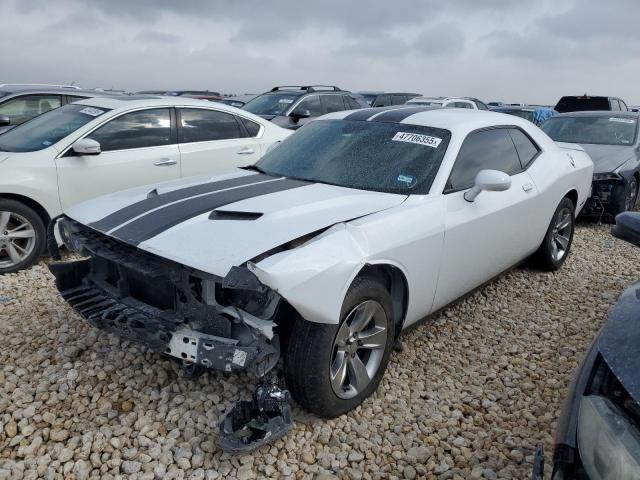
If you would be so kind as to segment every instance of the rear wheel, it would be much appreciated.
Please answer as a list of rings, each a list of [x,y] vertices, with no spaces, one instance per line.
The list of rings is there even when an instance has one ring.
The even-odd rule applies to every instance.
[[[340,323],[336,325],[321,324],[298,319],[293,327],[284,359],[287,385],[294,399],[309,411],[323,417],[331,418],[352,410],[376,390],[387,366],[393,342],[394,331],[392,318],[392,304],[390,296],[383,284],[376,278],[365,276],[356,279],[350,288],[343,304]]]
[[[46,233],[44,223],[34,210],[22,203],[8,199],[0,199],[0,274],[15,272],[28,267],[38,260],[44,250]]]
[[[564,197],[555,211],[543,241],[537,252],[533,256],[534,264],[543,270],[554,271],[561,267],[569,253],[573,238],[575,227],[575,208],[571,199]]]

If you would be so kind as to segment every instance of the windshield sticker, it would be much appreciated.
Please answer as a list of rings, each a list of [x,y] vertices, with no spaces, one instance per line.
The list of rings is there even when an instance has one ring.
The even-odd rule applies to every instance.
[[[417,178],[409,175],[400,174],[397,178],[397,181],[406,185],[408,189],[409,188],[412,188],[417,182]]]
[[[43,140],[42,145],[48,146],[52,145],[52,142],[47,140],[45,141],[44,142]]]
[[[611,117],[610,116],[609,121],[614,122],[624,123],[629,124],[634,124],[635,122],[635,120],[616,117]]]
[[[283,98],[278,100],[279,103],[288,104],[289,104],[293,103],[293,99]]]
[[[93,107],[87,107],[83,109],[78,112],[81,113],[96,117],[104,113],[104,111]]]
[[[425,135],[413,133],[401,132],[397,132],[392,139],[392,141],[396,141],[417,144],[427,146],[434,148],[438,147],[442,140],[442,139]]]

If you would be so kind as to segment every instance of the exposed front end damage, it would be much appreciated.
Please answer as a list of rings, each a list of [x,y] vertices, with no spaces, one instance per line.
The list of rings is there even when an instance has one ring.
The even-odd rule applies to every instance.
[[[280,356],[280,344],[275,321],[282,299],[276,292],[264,285],[246,267],[235,267],[223,278],[187,267],[135,248],[66,218],[59,220],[60,233],[67,247],[87,258],[75,261],[51,263],[50,269],[56,278],[56,285],[64,299],[93,326],[181,360],[187,369],[209,368],[223,371],[248,370],[260,378],[272,370]],[[247,451],[283,434],[292,426],[288,405],[284,402],[270,402],[269,420],[247,418],[247,407],[242,418],[235,413],[233,426],[243,431],[239,417],[252,425],[259,423],[269,433],[237,440],[233,429],[220,425],[220,446],[235,445],[234,451]],[[262,382],[254,395],[253,403],[257,405],[266,401],[259,392],[266,390]],[[280,391],[279,396],[288,399],[287,391]]]

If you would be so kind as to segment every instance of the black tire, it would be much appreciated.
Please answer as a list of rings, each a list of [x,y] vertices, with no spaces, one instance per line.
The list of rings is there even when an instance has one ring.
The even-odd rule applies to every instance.
[[[9,256],[8,249],[9,238],[4,235],[11,229],[11,223],[5,231],[0,231],[0,274],[11,273],[30,267],[34,263],[39,260],[44,250],[46,243],[46,230],[44,222],[34,210],[21,202],[10,199],[0,199],[0,213],[5,212],[16,215],[27,221],[30,225],[35,233],[33,242],[26,251],[31,251],[24,258],[17,262],[11,260]],[[27,240],[24,239],[16,240],[13,241],[19,241],[18,246],[25,247]],[[15,218],[10,221],[14,222]]]
[[[284,357],[284,372],[287,386],[295,400],[308,411],[325,418],[333,418],[354,409],[376,390],[386,369],[394,340],[394,330],[391,297],[383,284],[375,277],[363,276],[355,279],[347,293],[341,311],[340,324],[334,325],[316,323],[299,318],[294,323]],[[363,302],[372,305],[377,303],[383,310],[377,309],[378,315],[376,322],[382,318],[382,310],[386,318],[387,340],[380,343],[385,346],[376,350],[380,363],[366,387],[350,398],[340,398],[335,392],[331,382],[331,365],[338,348],[334,343],[348,320],[354,323],[351,315]],[[361,355],[356,352],[348,355]],[[366,349],[363,355],[368,355]]]
[[[569,198],[565,197],[559,204],[554,213],[543,241],[541,245],[532,258],[534,266],[547,271],[553,271],[557,270],[562,266],[569,254],[575,230],[575,207],[573,203]],[[560,219],[568,215],[569,223],[569,231],[562,230],[558,231],[556,227],[560,224]],[[557,236],[559,232],[563,242],[564,238],[568,239],[564,248],[564,252],[559,258],[557,253],[561,245],[558,241]]]
[[[616,188],[613,195],[614,199],[611,205],[612,207],[610,213],[612,217],[612,223],[614,223],[616,214],[626,211],[633,211],[637,200],[638,192],[638,183],[635,176],[631,176],[631,178],[623,185]]]

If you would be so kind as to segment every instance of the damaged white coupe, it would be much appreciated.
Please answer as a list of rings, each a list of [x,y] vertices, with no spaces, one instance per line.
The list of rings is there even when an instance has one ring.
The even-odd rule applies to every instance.
[[[230,451],[245,451],[284,434],[291,424],[287,392],[304,408],[322,417],[334,417],[355,408],[377,388],[401,331],[530,257],[543,269],[558,270],[570,251],[576,215],[589,195],[593,166],[587,154],[577,145],[557,144],[527,120],[491,112],[403,107],[332,113],[305,126],[263,157],[256,165],[211,178],[193,178],[106,195],[72,208],[49,227],[49,245],[55,258],[57,247],[53,232],[56,225],[67,248],[84,256],[81,260],[51,264],[61,294],[91,325],[180,359],[191,373],[207,368],[225,371],[248,369],[261,379],[251,401],[239,402],[221,425],[219,443]],[[279,388],[272,371],[281,357],[287,390]]]

